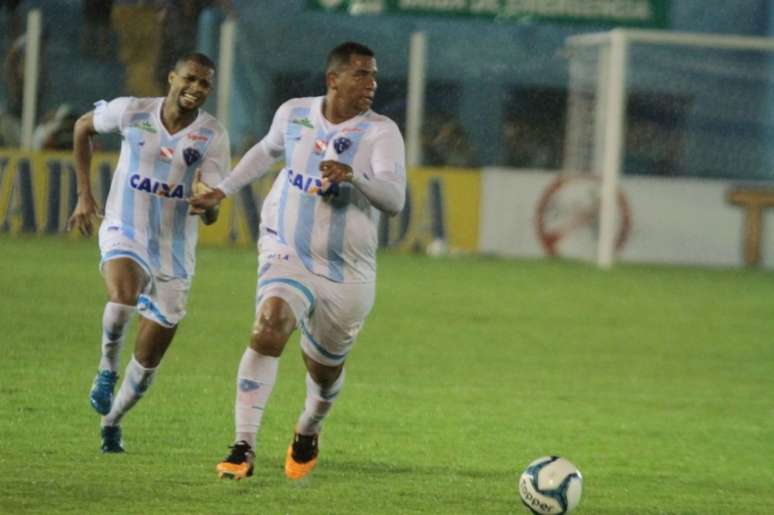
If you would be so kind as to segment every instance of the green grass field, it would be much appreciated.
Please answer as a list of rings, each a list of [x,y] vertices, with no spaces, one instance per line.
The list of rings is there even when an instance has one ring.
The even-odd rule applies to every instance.
[[[0,513],[224,513],[299,514],[524,513],[516,492],[517,477],[525,465],[541,455],[560,454],[579,466],[585,478],[579,514],[772,514],[774,505],[774,280],[764,271],[621,266],[607,273],[585,264],[555,261],[514,261],[477,258],[444,259],[382,254],[376,306],[349,360],[347,384],[324,428],[319,466],[310,477],[296,484],[283,478],[283,457],[304,397],[303,367],[295,338],[287,348],[259,438],[255,477],[239,482],[217,480],[213,466],[226,454],[233,435],[234,376],[252,321],[256,263],[254,251],[201,249],[188,313],[149,393],[123,421],[126,455],[102,455],[99,451],[99,420],[86,398],[98,362],[101,315],[105,299],[97,264],[97,243],[48,238],[14,239],[2,235],[0,245]],[[134,340],[134,323],[122,356],[125,364]]]

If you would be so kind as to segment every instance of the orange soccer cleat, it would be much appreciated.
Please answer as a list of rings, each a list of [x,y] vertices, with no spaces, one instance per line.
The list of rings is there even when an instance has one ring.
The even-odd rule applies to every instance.
[[[220,479],[226,478],[239,480],[246,477],[252,476],[253,472],[255,455],[250,445],[244,441],[238,441],[231,448],[231,453],[221,462],[216,467],[217,472]]]
[[[302,435],[298,433],[294,433],[294,438],[287,451],[285,465],[285,474],[289,479],[298,480],[303,478],[309,474],[316,465],[318,453],[318,434],[308,435]]]

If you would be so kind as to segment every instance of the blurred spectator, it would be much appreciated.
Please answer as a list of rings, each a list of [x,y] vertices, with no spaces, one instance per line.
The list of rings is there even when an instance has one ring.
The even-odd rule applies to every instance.
[[[23,106],[23,102],[26,37],[24,34],[16,38],[10,48],[6,56],[4,63],[4,75],[6,83],[6,89],[7,93],[6,106],[7,113],[17,118],[21,118]]]
[[[156,0],[114,0],[111,15],[111,25],[117,36],[119,59],[125,69],[125,82],[123,94],[141,97],[150,97],[161,96],[167,87],[160,89],[153,79],[161,37],[157,17]]]
[[[468,167],[475,166],[474,151],[459,120],[448,114],[436,114],[428,116],[423,133],[423,164],[430,166]]]
[[[43,121],[35,130],[33,134],[33,139],[32,148],[36,150],[72,150],[74,125],[78,117],[77,113],[67,104],[63,104],[54,111],[47,114]]]
[[[113,0],[82,0],[82,13],[84,21],[84,29],[81,34],[81,50],[84,55],[88,55],[103,59],[109,57],[111,53],[111,33],[110,20],[113,4]]]
[[[25,58],[27,38],[25,33],[16,38],[5,57],[3,68],[7,95],[5,113],[21,121],[24,99]],[[41,63],[39,70],[39,78],[37,92],[37,106],[40,106],[46,81],[45,73],[47,68]],[[44,59],[47,36],[45,29],[41,37],[40,48],[41,61]]]
[[[538,120],[530,120],[517,116],[512,116],[504,122],[503,130],[504,142],[506,146],[505,161],[506,166],[521,168],[553,169],[559,167],[561,155],[561,135],[554,130],[552,125]]]
[[[220,7],[227,16],[234,16],[233,3],[229,0],[162,0],[159,14],[161,41],[156,67],[155,78],[162,91],[166,91],[169,71],[174,68],[176,60],[179,56],[196,50],[199,18],[203,11],[209,8]]]
[[[19,119],[9,114],[0,107],[0,148],[15,148],[20,146],[21,129]]]
[[[18,7],[22,0],[0,0],[0,11],[5,11],[3,15],[5,19],[5,30],[3,30],[3,35],[5,39],[5,44],[9,45],[21,34],[21,30],[22,23]]]

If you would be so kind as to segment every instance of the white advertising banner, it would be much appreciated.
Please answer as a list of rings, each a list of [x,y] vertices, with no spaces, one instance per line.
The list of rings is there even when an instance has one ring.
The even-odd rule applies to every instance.
[[[741,186],[731,181],[685,178],[625,176],[621,179],[617,205],[616,240],[618,260],[628,262],[720,266],[742,266],[751,263],[774,269],[774,209],[768,209],[767,203],[774,206],[774,191],[750,185]],[[593,260],[596,254],[598,223],[598,182],[591,176],[560,175],[550,171],[494,168],[484,168],[482,172],[479,251],[483,253],[517,257],[557,256]],[[728,199],[732,192],[741,189],[754,192],[750,201],[745,196],[735,204]],[[755,223],[755,210],[751,205],[760,205],[760,224]]]

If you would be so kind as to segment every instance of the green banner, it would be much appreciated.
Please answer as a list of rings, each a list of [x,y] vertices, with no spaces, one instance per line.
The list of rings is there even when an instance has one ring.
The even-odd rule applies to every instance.
[[[566,23],[600,24],[618,26],[666,28],[668,24],[669,0],[307,0],[308,9],[345,13],[352,15],[384,15],[395,14],[418,15],[445,15],[489,19],[499,21],[527,22],[540,21]]]

